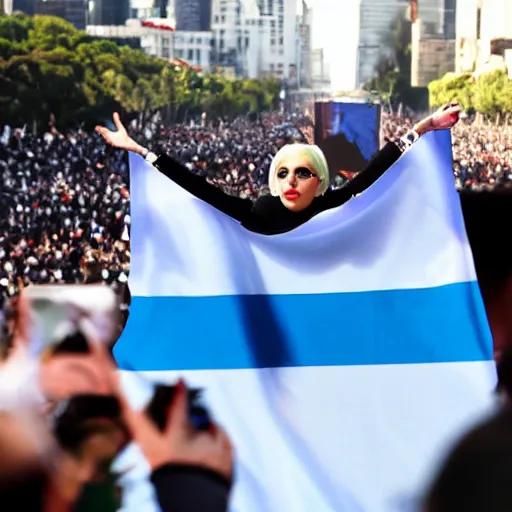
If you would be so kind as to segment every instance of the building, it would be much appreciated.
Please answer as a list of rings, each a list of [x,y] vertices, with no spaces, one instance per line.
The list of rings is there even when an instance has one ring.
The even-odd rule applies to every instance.
[[[130,19],[144,19],[153,18],[170,19],[171,17],[172,3],[168,0],[130,0],[130,4],[129,15]],[[174,21],[173,22],[173,26],[175,26]]]
[[[206,72],[210,71],[210,60],[212,33],[205,31],[177,31],[175,33],[175,58],[183,60],[190,65],[201,69]]]
[[[130,7],[129,0],[89,0],[87,3],[87,25],[123,25],[129,17],[129,13]]]
[[[455,68],[458,73],[472,72],[488,63],[493,55],[505,60],[506,51],[512,48],[512,25],[510,21],[512,17],[512,2],[508,0],[458,0],[456,22],[456,63]]]
[[[393,50],[388,44],[389,35],[394,22],[401,16],[406,16],[407,11],[409,4],[409,0],[360,0],[359,19],[359,37],[357,61],[357,73],[356,84],[359,89],[374,76],[376,67],[382,57],[391,56]]]
[[[505,65],[507,66],[508,76],[511,81],[512,79],[512,49],[507,49],[504,56],[505,60]]]
[[[85,0],[36,0],[35,5],[35,14],[54,16],[62,18],[71,23],[78,29],[85,30],[87,13],[86,2]]]
[[[312,42],[313,11],[304,0],[302,2],[302,13],[298,20],[298,42],[299,46],[298,51],[298,73],[299,81],[298,86],[302,88],[309,88],[311,85],[311,64]]]
[[[509,0],[482,0],[481,17],[480,50],[478,65],[482,65],[488,61],[492,55],[499,55],[503,57],[504,50],[510,47],[510,43],[512,40],[512,2]]]
[[[35,0],[8,0],[4,3],[5,13],[10,14],[13,12],[20,11],[26,14],[31,15],[35,15],[35,7],[36,3]]]
[[[260,15],[259,7],[253,3],[251,11],[247,7],[244,11],[243,18],[244,25],[240,35],[241,45],[241,51],[243,52],[242,65],[244,75],[248,77],[253,78],[269,76],[280,77],[284,76],[284,72],[283,53],[276,47],[276,37],[277,17],[270,15]]]
[[[283,50],[285,78],[290,79],[298,69],[299,65],[299,40],[298,29],[299,3],[297,0],[277,0],[277,27],[278,31],[277,36],[279,46]]]
[[[170,60],[175,58],[174,49],[174,28],[161,22],[162,20],[155,21],[151,20],[127,20],[125,25],[88,25],[86,31],[91,36],[118,40],[119,39],[139,39],[141,49],[149,55]]]
[[[456,19],[456,52],[455,69],[457,73],[474,72],[479,55],[481,32],[481,22],[482,0],[458,0],[458,9]]]
[[[438,40],[455,40],[455,34],[456,4],[457,0],[417,0],[418,5],[417,12],[417,17],[422,21],[422,28],[421,30],[423,39],[430,38]]]
[[[439,78],[450,72],[454,72],[455,68],[455,39],[434,38],[427,24],[427,35],[423,36],[422,31],[423,25],[422,20],[417,19],[412,25],[411,56],[411,85],[414,87],[427,87],[430,82]]]
[[[326,64],[323,49],[313,49],[310,58],[311,80],[311,88],[318,91],[330,89],[331,85],[330,69],[328,65]]]
[[[417,87],[426,87],[430,82],[439,78],[449,72],[455,72],[456,48],[455,34],[456,0],[413,0],[411,14],[411,85]]]
[[[212,0],[212,31],[213,35],[212,52],[212,64],[221,69],[225,69],[228,74],[244,74],[244,55],[248,48],[248,43],[245,32],[245,23],[242,23],[242,4],[241,0]]]
[[[174,4],[173,8],[176,25],[176,30],[191,31],[211,31],[212,5],[212,0],[174,0]]]
[[[123,25],[108,26],[100,25],[87,27],[87,33],[92,36],[116,40],[139,41],[138,46],[148,55],[172,61],[178,59],[183,60],[185,64],[199,68],[206,72],[210,70],[210,62],[211,32],[202,31],[198,32],[176,31],[164,20],[155,18],[147,20],[130,19]]]
[[[277,78],[297,81],[297,73],[300,61],[299,21],[298,2],[293,0],[212,0],[212,31],[213,35],[212,52],[212,61],[216,67],[224,69],[230,74],[254,78],[264,76],[273,76]]]

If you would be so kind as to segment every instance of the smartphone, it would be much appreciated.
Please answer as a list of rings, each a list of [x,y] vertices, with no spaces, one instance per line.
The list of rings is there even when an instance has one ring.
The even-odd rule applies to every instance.
[[[32,285],[22,290],[22,298],[27,304],[30,329],[29,349],[33,355],[40,355],[49,349],[54,350],[61,342],[66,342],[73,352],[72,346],[77,344],[87,346],[86,338],[93,337],[97,341],[102,343],[111,344],[116,340],[120,318],[120,312],[116,295],[110,287],[101,284],[91,285]]]
[[[174,386],[157,385],[152,398],[145,411],[161,432],[165,429],[168,411],[173,399],[176,387]],[[205,431],[210,429],[211,425],[211,421],[207,409],[201,404],[201,389],[188,389],[189,416],[190,420],[193,427],[197,430]]]

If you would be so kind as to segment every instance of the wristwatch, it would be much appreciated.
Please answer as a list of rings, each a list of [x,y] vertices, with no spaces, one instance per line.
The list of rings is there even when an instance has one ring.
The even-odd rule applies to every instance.
[[[154,164],[158,158],[158,156],[154,153],[150,151],[148,151],[148,152],[145,156],[145,161],[146,161],[151,164]]]
[[[404,152],[410,148],[419,138],[419,134],[413,129],[412,129],[403,136],[399,141],[398,145],[401,151]]]

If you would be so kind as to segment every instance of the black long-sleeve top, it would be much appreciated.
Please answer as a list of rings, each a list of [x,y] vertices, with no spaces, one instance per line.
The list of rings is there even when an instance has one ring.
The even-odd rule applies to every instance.
[[[156,492],[157,499],[162,512],[224,512],[228,511],[229,496],[232,482],[226,479],[216,472],[196,466],[191,466],[176,464],[168,464],[155,469],[151,476],[151,481]]]
[[[340,206],[356,195],[362,192],[372,184],[390,167],[398,160],[402,153],[398,146],[392,143],[388,143],[372,158],[365,169],[343,187],[336,190],[329,189],[323,196],[316,197],[309,207],[299,212],[294,212],[286,208],[278,197],[268,196],[262,196],[254,203],[249,199],[244,199],[228,195],[214,185],[208,183],[205,177],[194,174],[173,159],[166,155],[160,155],[154,164],[157,169],[187,191],[241,223],[248,230],[259,233],[269,235],[282,233],[293,230],[321,212]]]

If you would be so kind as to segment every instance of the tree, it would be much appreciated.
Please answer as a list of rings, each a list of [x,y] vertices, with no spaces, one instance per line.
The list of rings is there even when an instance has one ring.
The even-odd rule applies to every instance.
[[[457,101],[465,111],[473,109],[473,87],[471,75],[457,75],[453,73],[449,73],[443,77],[430,83],[428,87],[429,89],[430,103],[432,107],[440,107],[450,102]]]
[[[430,102],[433,107],[439,107],[449,102],[456,101],[460,103],[463,109],[470,112],[475,111],[482,113],[490,117],[495,117],[499,115],[504,115],[512,110],[512,84],[505,71],[499,70],[490,73],[481,75],[476,80],[470,75],[457,75],[450,73],[438,80],[433,81],[429,85]]]
[[[512,110],[512,84],[508,77],[506,72],[502,71],[497,71],[480,76],[475,82],[473,88],[473,105],[476,110],[485,114],[491,117],[495,117],[498,115],[503,115]]]
[[[26,42],[29,36],[29,32],[33,27],[32,19],[22,14],[17,14],[10,16],[4,16],[0,17],[0,38],[4,38],[12,42]]]
[[[206,111],[212,116],[230,116],[271,108],[277,104],[280,84],[274,80],[230,80],[217,75],[205,75],[182,62],[173,63],[146,55],[142,51],[120,46],[109,40],[93,39],[64,20],[49,16],[28,17],[27,15],[0,16],[0,118],[4,122],[16,125],[32,122],[41,129],[45,127],[51,114],[55,117],[57,125],[62,129],[75,125],[93,125],[110,116],[115,109],[130,117],[139,116],[143,118],[160,110],[168,122]]]

